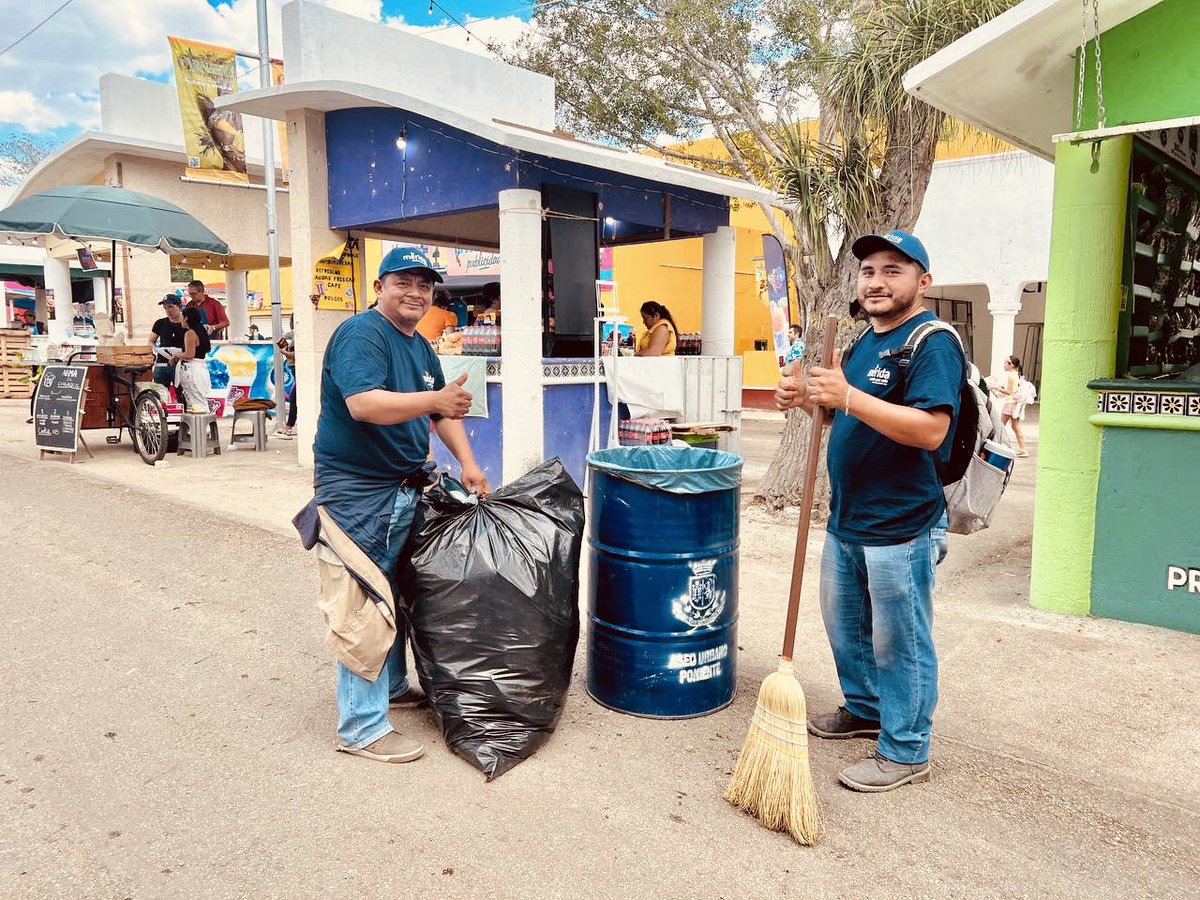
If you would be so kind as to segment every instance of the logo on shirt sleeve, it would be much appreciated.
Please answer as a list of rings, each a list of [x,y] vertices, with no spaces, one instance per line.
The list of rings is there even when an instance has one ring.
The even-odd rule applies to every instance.
[[[428,390],[434,390],[436,385],[436,381],[433,375],[426,369],[422,374],[422,377],[427,391]]]
[[[868,380],[873,384],[879,386],[889,386],[892,374],[892,370],[880,364],[876,364],[867,374]]]

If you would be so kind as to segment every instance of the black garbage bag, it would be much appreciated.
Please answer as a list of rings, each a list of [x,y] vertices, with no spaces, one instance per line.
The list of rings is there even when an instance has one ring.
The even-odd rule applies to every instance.
[[[420,683],[430,698],[449,748],[485,772],[489,781],[531,755],[553,733],[569,685],[579,632],[578,576],[584,517],[582,492],[556,458],[476,503],[457,482],[445,475],[423,498],[398,577],[410,623]]]

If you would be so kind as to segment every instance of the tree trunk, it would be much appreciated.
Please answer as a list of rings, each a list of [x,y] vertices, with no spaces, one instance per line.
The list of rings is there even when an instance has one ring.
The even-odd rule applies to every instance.
[[[774,510],[799,504],[803,498],[803,478],[805,458],[812,419],[799,409],[787,411],[781,443],[765,475],[758,486],[754,499]],[[836,346],[844,346],[856,330],[854,321],[849,316],[849,279],[853,273],[846,259],[840,258],[835,266],[835,286],[828,289],[813,303],[814,315],[805,330],[805,345],[804,368],[821,363],[819,357],[823,340],[823,322],[826,315],[832,314],[840,317]],[[827,467],[818,466],[814,492],[813,517],[821,522],[828,517],[829,488]],[[821,443],[822,455],[827,443],[827,433]],[[847,252],[842,256],[852,259]]]

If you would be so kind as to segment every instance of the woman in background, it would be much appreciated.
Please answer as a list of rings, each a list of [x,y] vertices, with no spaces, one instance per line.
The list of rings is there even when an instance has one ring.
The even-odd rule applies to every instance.
[[[640,308],[641,317],[646,330],[638,340],[636,356],[654,356],[675,355],[678,338],[678,330],[670,311],[662,304],[655,301],[646,301]]]
[[[211,387],[206,356],[211,349],[211,340],[198,308],[186,307],[182,310],[186,327],[183,350],[172,355],[172,361],[177,367],[176,383],[181,389],[188,413],[207,413],[209,409],[207,399]]]
[[[1020,424],[1023,418],[1026,404],[1021,385],[1023,373],[1020,360],[1014,356],[1009,356],[1003,361],[1004,381],[992,389],[1002,401],[1001,418],[1004,425],[1011,425],[1019,447],[1017,456],[1023,458],[1028,456],[1024,437]]]

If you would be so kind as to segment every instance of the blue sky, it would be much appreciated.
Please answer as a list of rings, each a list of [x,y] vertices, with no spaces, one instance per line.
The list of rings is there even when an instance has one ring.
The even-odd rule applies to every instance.
[[[83,131],[100,129],[98,78],[108,71],[165,81],[170,79],[170,59],[166,37],[171,34],[243,49],[256,46],[255,0],[75,0],[0,59],[0,142],[23,133],[55,145],[68,140]],[[395,27],[402,27],[442,43],[485,54],[483,40],[507,43],[525,32],[533,0],[436,0],[444,9],[428,14],[429,0],[312,0],[342,12]],[[15,39],[37,25],[55,7],[47,1],[8,5],[5,14],[5,34]],[[267,0],[273,52],[279,53],[279,8],[284,0]],[[468,24],[479,39],[466,42],[466,34],[447,19],[447,13]]]

